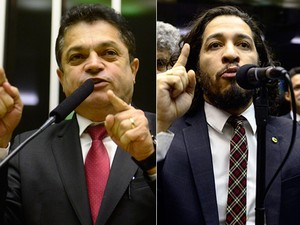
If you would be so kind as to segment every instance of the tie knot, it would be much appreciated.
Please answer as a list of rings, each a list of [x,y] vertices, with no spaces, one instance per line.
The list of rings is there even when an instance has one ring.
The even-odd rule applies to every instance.
[[[93,141],[94,140],[102,140],[107,134],[107,132],[104,126],[102,125],[98,125],[94,126],[89,126],[86,130],[87,133],[89,133]]]
[[[244,120],[246,119],[242,116],[230,116],[227,121],[230,122],[228,123],[232,125],[231,126],[235,129],[238,127],[242,127],[243,125],[243,120]]]

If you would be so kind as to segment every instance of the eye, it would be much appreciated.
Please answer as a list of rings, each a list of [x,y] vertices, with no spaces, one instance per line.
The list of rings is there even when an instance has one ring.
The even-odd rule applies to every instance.
[[[106,50],[107,55],[117,55],[116,51],[112,50],[108,50],[107,52]]]
[[[157,59],[157,70],[162,72],[166,70],[167,66],[167,64],[168,64],[166,59]]]
[[[247,42],[243,41],[243,42],[238,43],[238,46],[242,48],[243,49],[250,49],[251,47],[251,45]]]
[[[298,86],[295,86],[293,87],[294,91],[299,91],[300,90],[300,86],[296,85]]]
[[[208,45],[208,49],[213,50],[220,49],[218,48],[222,47],[222,43],[220,42],[213,42]]]
[[[80,54],[74,54],[70,56],[69,59],[70,62],[78,61],[84,59],[84,55]]]
[[[164,59],[157,59],[157,66],[162,67],[162,66],[166,66],[167,65],[167,61]]]
[[[104,59],[108,61],[116,61],[118,56],[119,56],[118,52],[116,50],[112,49],[106,49],[102,51],[99,55]]]
[[[106,50],[101,54],[104,56],[112,57],[116,57],[118,55],[117,51],[110,49]]]

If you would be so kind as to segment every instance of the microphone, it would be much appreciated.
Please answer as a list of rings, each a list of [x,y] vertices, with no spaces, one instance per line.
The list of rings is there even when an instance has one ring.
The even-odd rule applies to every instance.
[[[88,80],[87,80],[77,89],[54,109],[49,113],[50,117],[54,117],[55,119],[55,123],[61,122],[69,114],[78,106],[93,92],[94,88],[94,82],[90,79]]]
[[[38,129],[13,150],[8,154],[6,158],[3,159],[0,163],[0,168],[1,168],[18,152],[30,141],[39,134],[52,124],[53,122],[58,123],[65,119],[65,117],[69,114],[77,107],[93,92],[94,88],[94,82],[90,79],[88,80],[87,80],[77,89],[69,96],[62,101],[57,107],[50,112],[50,116],[46,122]]]
[[[272,66],[261,68],[256,65],[250,64],[246,64],[242,66],[241,66],[237,72],[236,75],[236,80],[240,87],[244,88],[245,89],[254,89],[261,86],[267,82],[271,80],[280,79],[284,79],[287,72],[284,68],[280,67],[272,67]]]

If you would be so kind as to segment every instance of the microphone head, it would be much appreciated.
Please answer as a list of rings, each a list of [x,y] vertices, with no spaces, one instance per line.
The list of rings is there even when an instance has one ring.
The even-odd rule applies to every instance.
[[[69,96],[62,101],[56,108],[51,111],[49,115],[52,117],[55,117],[55,123],[61,122],[61,121],[65,119],[67,115],[68,115],[76,108],[93,92],[94,88],[94,84],[93,80],[89,79],[90,80],[87,80]]]
[[[236,80],[239,86],[245,89],[253,89],[260,86],[260,83],[258,82],[254,82],[250,80],[248,75],[248,71],[252,68],[258,67],[257,65],[251,64],[246,64],[242,66],[238,69],[238,70],[236,74]]]

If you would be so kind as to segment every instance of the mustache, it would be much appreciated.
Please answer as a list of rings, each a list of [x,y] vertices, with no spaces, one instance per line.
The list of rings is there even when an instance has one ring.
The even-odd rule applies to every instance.
[[[234,67],[238,70],[240,67],[238,63],[230,63],[232,64],[228,64],[226,65],[217,72],[216,76],[219,77],[228,70],[233,67]]]

